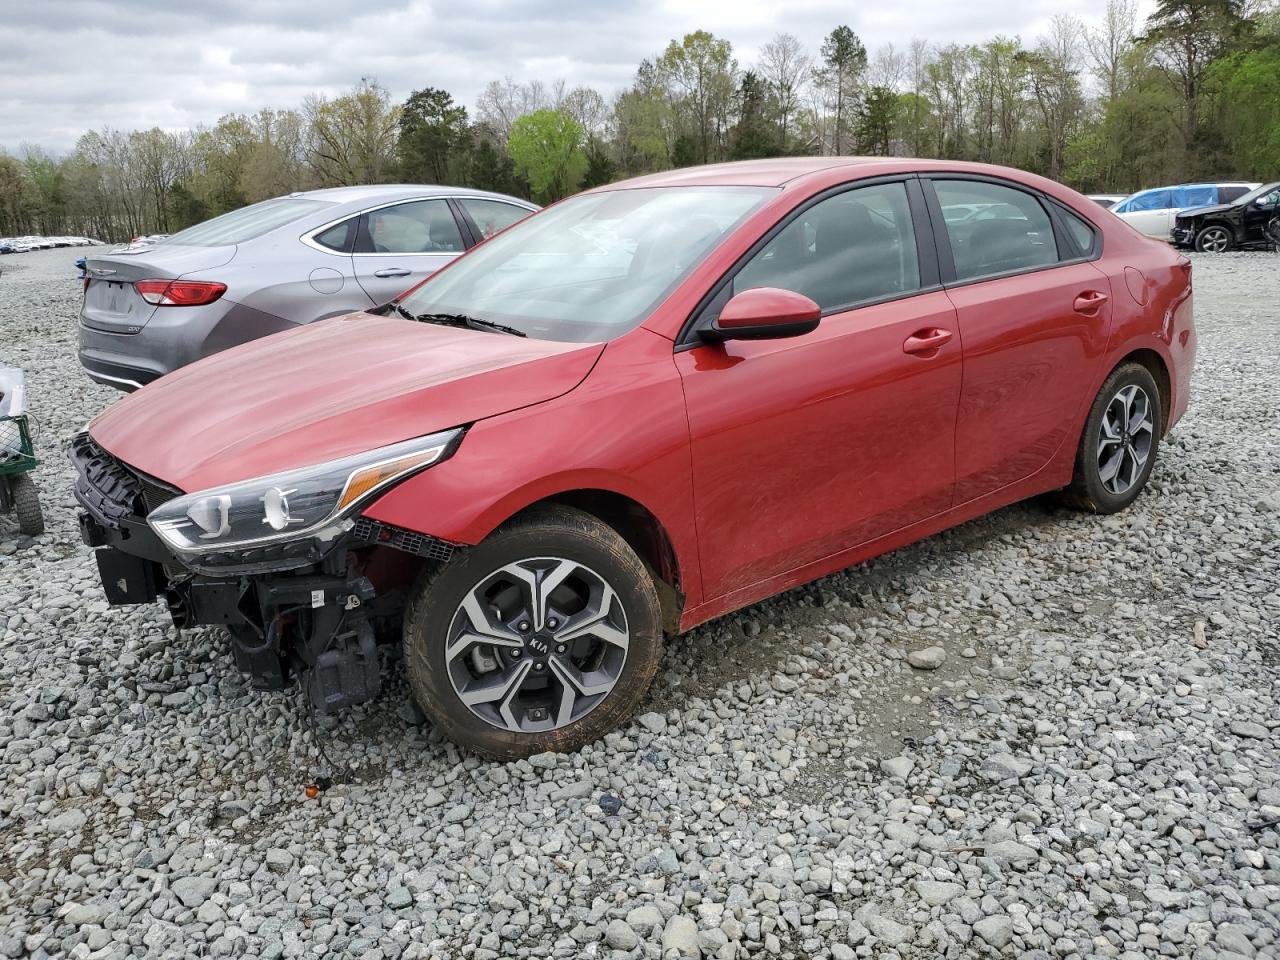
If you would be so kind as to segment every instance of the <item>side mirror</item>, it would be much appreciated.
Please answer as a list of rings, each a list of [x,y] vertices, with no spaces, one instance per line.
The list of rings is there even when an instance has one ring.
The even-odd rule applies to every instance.
[[[714,323],[700,332],[702,339],[709,341],[772,339],[800,336],[816,330],[821,318],[821,308],[817,303],[802,294],[783,289],[766,287],[750,289],[736,295],[729,300]]]

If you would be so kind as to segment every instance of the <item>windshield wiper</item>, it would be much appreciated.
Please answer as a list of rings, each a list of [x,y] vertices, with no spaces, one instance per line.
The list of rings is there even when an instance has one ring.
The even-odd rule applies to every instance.
[[[446,313],[424,313],[416,315],[412,315],[397,303],[396,308],[403,314],[416,321],[451,326],[491,331],[521,337],[527,337],[526,333],[518,329],[491,321],[460,314]]]

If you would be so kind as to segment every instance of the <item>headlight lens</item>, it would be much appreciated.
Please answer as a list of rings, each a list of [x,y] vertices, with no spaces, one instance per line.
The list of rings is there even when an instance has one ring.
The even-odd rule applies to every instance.
[[[170,500],[147,516],[151,528],[179,554],[202,554],[307,538],[327,540],[342,532],[344,517],[380,490],[451,455],[465,431],[458,428],[313,466],[201,491]]]

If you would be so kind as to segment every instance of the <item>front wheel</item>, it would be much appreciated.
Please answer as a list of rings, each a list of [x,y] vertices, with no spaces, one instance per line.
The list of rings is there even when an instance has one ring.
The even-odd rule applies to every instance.
[[[589,514],[562,506],[536,509],[506,524],[480,544],[425,575],[414,590],[405,615],[404,646],[408,680],[419,705],[450,739],[478,753],[500,759],[513,759],[548,751],[573,751],[597,739],[624,722],[643,698],[658,667],[663,643],[660,607],[654,583],[643,562],[614,530]]]
[[[1233,245],[1233,237],[1230,230],[1226,227],[1221,225],[1211,225],[1204,228],[1197,234],[1195,242],[1195,249],[1200,252],[1222,253],[1230,250]]]
[[[11,498],[17,516],[20,532],[24,535],[34,537],[43,534],[45,530],[45,523],[36,485],[28,474],[17,474],[9,480]]]
[[[1126,363],[1114,370],[1102,386],[1090,410],[1078,450],[1072,483],[1060,496],[1069,506],[1099,514],[1115,513],[1129,506],[1145,487],[1154,466],[1163,429],[1162,405],[1158,386],[1147,368],[1138,363]]]

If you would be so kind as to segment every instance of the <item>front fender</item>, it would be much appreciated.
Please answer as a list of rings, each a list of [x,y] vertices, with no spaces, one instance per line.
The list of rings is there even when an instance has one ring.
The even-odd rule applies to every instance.
[[[593,371],[577,389],[557,398],[474,423],[452,459],[398,484],[364,511],[369,518],[458,543],[477,544],[514,514],[539,501],[579,490],[607,491],[632,499],[648,510],[663,527],[675,553],[688,603],[700,603],[702,591],[695,531],[688,425],[682,387],[672,357],[672,342],[641,327],[607,346]]]

